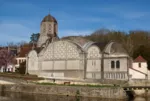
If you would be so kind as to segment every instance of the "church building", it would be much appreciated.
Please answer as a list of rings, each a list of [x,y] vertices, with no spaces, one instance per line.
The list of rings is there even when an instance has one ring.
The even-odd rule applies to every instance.
[[[120,43],[118,43],[111,41],[109,43],[103,44],[90,41],[81,37],[71,37],[59,39],[58,34],[58,23],[56,19],[52,16],[50,14],[46,16],[45,16],[41,23],[40,28],[40,35],[39,39],[37,43],[37,48],[34,49],[30,51],[27,57],[27,68],[26,72],[30,74],[35,74],[41,77],[55,79],[77,80],[101,80],[106,79],[111,80],[128,80],[128,77],[129,57],[127,53]]]

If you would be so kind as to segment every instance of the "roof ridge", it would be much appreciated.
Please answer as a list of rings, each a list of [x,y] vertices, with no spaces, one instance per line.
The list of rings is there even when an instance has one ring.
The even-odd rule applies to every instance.
[[[147,62],[140,54],[138,57],[134,59],[134,62]]]

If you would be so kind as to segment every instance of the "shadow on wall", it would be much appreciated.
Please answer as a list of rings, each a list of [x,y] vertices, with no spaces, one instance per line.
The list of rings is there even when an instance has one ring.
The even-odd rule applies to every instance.
[[[20,73],[21,74],[25,74],[26,72],[26,61],[21,63],[20,64],[19,68],[17,68],[16,72]]]

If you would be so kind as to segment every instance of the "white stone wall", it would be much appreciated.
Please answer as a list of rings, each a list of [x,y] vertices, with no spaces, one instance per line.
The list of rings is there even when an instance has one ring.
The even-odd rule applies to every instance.
[[[68,74],[70,73],[68,72],[72,70],[76,71],[80,71],[79,72],[84,70],[84,66],[82,57],[84,57],[81,54],[81,50],[78,46],[73,43],[67,41],[63,41],[64,40],[60,41],[57,41],[49,44],[47,48],[43,54],[41,62],[42,64],[41,69],[43,72],[44,73],[41,73],[41,76],[46,76],[50,78],[55,77],[64,78],[64,77],[66,74],[68,78],[69,76],[70,75],[70,77],[75,78],[77,77],[75,73],[76,72],[72,72],[72,74]],[[44,72],[45,71],[51,71],[49,72]]]
[[[92,46],[88,48],[87,55],[87,65],[86,74],[86,78],[91,79],[101,79],[101,52],[99,48],[97,46],[93,45]]]
[[[70,70],[83,70],[83,65],[79,63],[81,62],[78,60],[68,60],[67,63],[67,68],[65,69]],[[81,65],[82,65],[82,66],[81,67]]]
[[[134,67],[131,67],[137,70],[147,74],[148,73],[147,64],[146,62],[137,62],[133,62],[132,66]],[[139,67],[139,63],[141,64],[141,67]]]
[[[38,59],[36,51],[33,50],[29,52],[31,53],[28,54],[27,61],[27,67],[26,72],[30,74],[37,74],[38,75],[39,68],[38,67]]]
[[[130,79],[146,79],[146,75],[132,69],[130,67],[129,70]]]
[[[113,57],[115,58],[109,57],[111,58],[104,59],[104,72],[110,72],[108,71],[114,72],[118,72],[122,71],[123,72],[127,72],[128,67],[126,66],[128,65],[127,61],[128,61],[126,57],[118,58]],[[116,68],[116,61],[120,61],[120,68]],[[111,61],[114,61],[115,63],[115,68],[111,68]],[[115,56],[117,57],[117,55]]]
[[[111,54],[109,58],[107,57],[105,57],[104,62],[104,78],[107,79],[122,80],[127,80],[128,78],[128,60],[127,56],[125,57],[118,57],[117,55],[114,57],[115,56],[111,57]],[[111,61],[114,61],[115,65],[114,68],[111,68]],[[116,62],[119,61],[120,63],[120,68],[117,68],[116,66]]]
[[[42,62],[42,66],[41,70],[53,70],[53,61],[44,61]]]

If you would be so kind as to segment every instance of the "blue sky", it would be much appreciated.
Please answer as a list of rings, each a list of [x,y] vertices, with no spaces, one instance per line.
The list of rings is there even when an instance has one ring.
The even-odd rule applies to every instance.
[[[57,19],[58,23],[59,31],[58,29],[59,35],[59,37],[74,35],[84,35],[89,34],[100,28],[106,28],[116,30],[126,31],[133,30],[145,30],[150,31],[150,0],[0,0],[0,46],[1,44],[5,44],[8,42],[15,42],[28,41],[30,40],[30,36],[32,33],[36,33],[40,31],[40,23],[44,16],[45,16],[50,13],[53,16]]]

